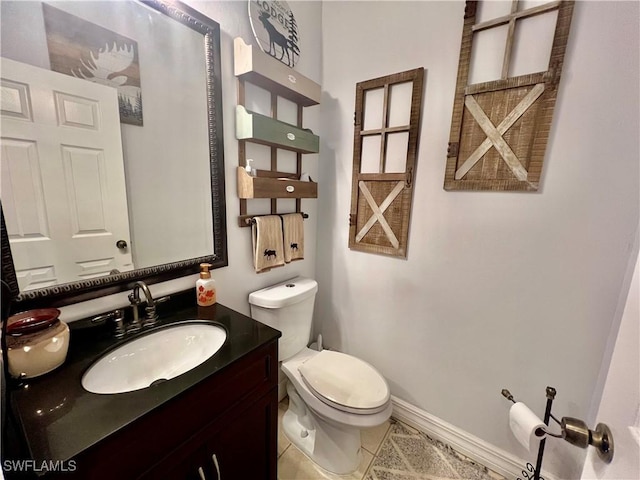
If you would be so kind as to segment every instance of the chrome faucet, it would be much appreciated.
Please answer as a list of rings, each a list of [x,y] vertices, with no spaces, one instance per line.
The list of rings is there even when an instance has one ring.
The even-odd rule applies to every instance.
[[[138,331],[143,327],[153,326],[156,322],[158,318],[156,311],[156,304],[148,287],[143,281],[138,281],[134,284],[132,293],[130,293],[128,297],[133,310],[133,319],[129,326],[128,330],[133,332]],[[145,296],[147,305],[145,308],[145,317],[143,321],[140,321],[138,307],[141,302],[139,290],[143,291]]]

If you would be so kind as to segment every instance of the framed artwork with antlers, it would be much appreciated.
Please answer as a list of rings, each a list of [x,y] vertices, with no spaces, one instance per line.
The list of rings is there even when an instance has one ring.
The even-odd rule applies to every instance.
[[[117,88],[121,123],[143,126],[143,118],[141,85],[137,42],[114,32],[46,4],[43,4],[43,11],[49,56],[51,70],[68,75]]]

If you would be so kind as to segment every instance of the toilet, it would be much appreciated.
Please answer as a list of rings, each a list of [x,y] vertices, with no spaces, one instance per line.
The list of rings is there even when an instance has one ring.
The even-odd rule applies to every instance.
[[[355,357],[342,353],[328,350],[316,351],[307,347],[311,331],[314,302],[318,286],[316,280],[298,277],[249,294],[249,300],[252,318],[281,331],[282,336],[279,340],[279,362],[287,379],[286,390],[289,397],[289,407],[283,418],[283,429],[288,439],[312,460],[327,471],[337,474],[347,474],[357,470],[361,460],[361,429],[379,426],[391,416],[392,408],[389,389],[385,378],[369,364]]]

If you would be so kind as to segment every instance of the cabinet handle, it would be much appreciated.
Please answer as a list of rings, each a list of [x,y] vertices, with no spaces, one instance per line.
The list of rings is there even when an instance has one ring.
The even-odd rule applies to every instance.
[[[221,477],[219,465],[216,454],[213,454],[212,456],[212,460],[216,469],[217,476],[217,480],[221,480]]]
[[[201,480],[207,480],[206,478],[203,470],[202,467],[199,467],[198,469],[198,473]]]

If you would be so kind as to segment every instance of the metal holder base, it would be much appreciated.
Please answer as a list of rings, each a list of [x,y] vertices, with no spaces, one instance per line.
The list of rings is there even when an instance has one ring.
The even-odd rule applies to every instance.
[[[582,448],[587,448],[589,444],[596,448],[599,458],[606,463],[611,463],[614,452],[614,444],[612,432],[606,424],[601,423],[597,424],[595,430],[590,430],[587,426],[585,422],[579,419],[564,416],[560,422],[551,413],[552,404],[556,394],[556,390],[552,387],[546,387],[546,394],[547,400],[544,418],[545,425],[549,426],[549,420],[552,419],[559,424],[562,430],[562,435],[558,435],[547,432],[550,436],[562,438],[569,443]],[[522,474],[525,480],[544,480],[540,475],[541,471],[546,439],[541,439],[539,446],[537,459],[535,468],[530,462],[526,466],[527,470],[522,470]],[[515,403],[514,397],[507,389],[503,389],[501,394],[511,402]]]
[[[594,431],[591,431],[591,437],[590,444],[596,448],[599,457],[606,463],[611,463],[614,453],[614,444],[612,432],[606,424],[598,423]]]

